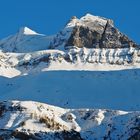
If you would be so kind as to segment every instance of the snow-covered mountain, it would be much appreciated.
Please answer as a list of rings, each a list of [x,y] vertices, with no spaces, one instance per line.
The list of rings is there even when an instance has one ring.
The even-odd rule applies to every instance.
[[[19,32],[15,35],[9,37],[0,41],[1,54],[0,55],[1,59],[0,62],[1,66],[0,71],[0,75],[8,77],[12,77],[26,74],[31,70],[35,71],[60,70],[113,70],[140,68],[140,47],[125,35],[121,33],[118,29],[114,27],[112,20],[88,14],[83,17],[79,19],[74,16],[68,23],[65,28],[55,35],[49,37],[35,32],[27,28],[21,28]]]
[[[140,125],[140,112],[128,112],[120,111],[100,109],[66,109],[60,108],[37,102],[25,101],[21,102],[17,101],[11,101],[7,102],[0,102],[1,107],[0,114],[0,135],[1,139],[22,139],[29,140],[27,139],[40,140],[96,140],[94,139],[100,140],[104,140],[108,139],[119,140],[119,139],[124,140],[130,139],[131,140],[138,140],[139,138],[140,128],[139,123]]]
[[[49,45],[52,38],[53,38],[52,36],[48,36],[41,34],[37,33],[34,31],[33,31],[27,27],[23,27],[21,28],[20,28],[18,32],[14,35],[12,35],[6,38],[1,40],[0,43],[0,49],[1,49],[5,52],[23,52],[25,53],[34,51],[43,50],[48,48],[48,43]]]
[[[139,117],[140,113],[140,96],[139,92],[140,70],[140,46],[118,30],[114,25],[112,20],[88,14],[79,19],[76,17],[72,17],[65,27],[59,32],[52,36],[48,36],[37,33],[26,27],[21,28],[16,34],[0,40],[0,100],[2,101],[0,104],[0,139],[40,139],[46,140],[51,139],[78,140],[127,140],[140,139],[140,121]],[[87,109],[79,109],[81,108],[89,108]],[[43,102],[48,104],[38,103]],[[46,105],[51,104],[56,106]],[[64,108],[71,108],[69,109],[62,109]]]

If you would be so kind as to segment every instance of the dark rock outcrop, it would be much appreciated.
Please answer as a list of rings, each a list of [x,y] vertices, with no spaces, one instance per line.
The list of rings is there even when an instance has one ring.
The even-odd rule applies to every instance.
[[[65,45],[66,49],[67,47],[68,46],[76,46],[80,48],[84,47],[89,48],[123,48],[136,47],[136,44],[125,35],[121,33],[118,29],[114,27],[113,22],[112,20],[106,19],[105,18],[106,22],[105,26],[101,25],[100,24],[97,20],[97,22],[88,21],[88,23],[84,23],[84,25],[79,25],[74,27],[72,31],[71,35]]]

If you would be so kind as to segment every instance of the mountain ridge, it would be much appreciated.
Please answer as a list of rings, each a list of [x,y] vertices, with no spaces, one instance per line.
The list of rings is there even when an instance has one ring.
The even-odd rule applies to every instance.
[[[137,47],[136,43],[130,39],[125,35],[121,33],[118,29],[114,27],[114,24],[112,20],[105,18],[97,16],[94,16],[90,14],[86,14],[86,15],[82,17],[79,19],[76,17],[75,16],[71,18],[71,19],[63,29],[55,35],[54,36],[46,48],[42,48],[44,49],[53,48],[59,48],[59,47],[64,45],[66,48],[70,46],[76,46],[82,48],[75,42],[83,44],[80,46],[84,47],[91,48],[107,48],[111,45],[109,43],[112,42],[113,42],[114,47],[119,48],[128,47],[132,46],[133,47]],[[22,38],[22,34],[25,35],[32,35],[45,36],[47,39],[47,36],[42,34],[37,33],[27,27],[22,27],[18,30],[20,31],[16,34],[21,34],[21,38]],[[0,47],[2,50],[7,52],[13,50],[5,50],[5,47],[7,46],[7,49],[11,47],[10,46],[4,45],[5,42],[3,40],[9,41],[6,39],[2,39],[0,42]],[[121,40],[121,42],[115,44],[115,40],[111,40],[113,39],[113,36],[117,41]],[[87,36],[87,41],[80,42],[80,40],[85,38],[85,40]],[[84,36],[85,37],[79,35],[83,32],[85,32]],[[89,42],[92,41],[90,45],[84,43],[86,42],[87,43]],[[105,41],[106,43],[108,39],[109,44],[104,44]],[[16,51],[22,53],[22,49],[21,51],[19,50]],[[40,50],[42,50],[41,46],[40,45]],[[76,40],[72,39],[74,38],[78,39]],[[77,35],[78,36],[75,36],[75,32]],[[122,38],[117,38],[120,36]],[[112,48],[113,48],[112,44],[111,47]],[[114,35],[112,34],[113,32],[114,34]],[[16,42],[15,45],[16,47]],[[78,32],[79,29],[79,33]]]

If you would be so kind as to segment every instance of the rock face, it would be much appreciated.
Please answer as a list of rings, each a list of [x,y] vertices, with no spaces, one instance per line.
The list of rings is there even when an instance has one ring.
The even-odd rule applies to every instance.
[[[87,15],[79,20],[80,23],[82,23],[78,25],[77,22],[73,29],[70,37],[65,45],[65,47],[70,46],[76,46],[80,48],[86,47],[87,48],[123,48],[136,47],[136,44],[125,35],[120,32],[119,30],[114,27],[113,22],[112,20],[99,17],[97,17],[87,14],[89,15]],[[71,19],[74,20],[76,19]]]

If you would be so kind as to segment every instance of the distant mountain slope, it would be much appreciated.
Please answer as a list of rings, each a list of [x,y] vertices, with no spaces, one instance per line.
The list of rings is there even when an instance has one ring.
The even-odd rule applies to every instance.
[[[41,50],[47,49],[49,45],[52,38],[53,37],[46,36],[42,34],[39,34],[34,31],[33,31],[27,27],[24,27],[20,28],[18,32],[14,35],[12,35],[0,41],[0,49],[1,49],[5,52],[24,52],[24,53]]]
[[[110,139],[117,140],[121,139],[122,140],[130,139],[131,140],[135,139],[138,140],[140,135],[140,130],[139,126],[140,120],[140,112],[129,112],[119,111],[100,109],[66,109],[60,108],[37,102],[26,101],[22,102],[16,101],[11,101],[7,102],[0,102],[0,139],[23,139],[30,140],[28,139],[41,140],[55,140],[53,139],[62,140],[91,140],[95,139],[102,140]]]

